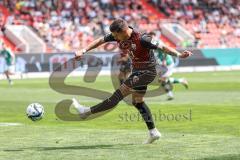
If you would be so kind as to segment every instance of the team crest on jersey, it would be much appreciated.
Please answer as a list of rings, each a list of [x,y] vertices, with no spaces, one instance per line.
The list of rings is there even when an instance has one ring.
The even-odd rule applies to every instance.
[[[132,41],[128,40],[124,41],[121,41],[120,44],[120,49],[127,50],[135,51],[136,49],[136,44],[132,43]]]
[[[136,50],[136,44],[133,43],[131,47],[133,49],[131,50]]]
[[[125,49],[129,50],[131,47],[132,42],[129,40],[125,40],[127,41],[121,41],[120,43],[120,47],[119,45],[120,49],[127,50]]]

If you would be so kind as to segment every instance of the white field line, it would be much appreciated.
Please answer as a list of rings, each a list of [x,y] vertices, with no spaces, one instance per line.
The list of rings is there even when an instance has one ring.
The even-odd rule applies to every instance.
[[[19,126],[24,124],[18,123],[12,123],[4,122],[0,122],[0,127],[5,126]]]

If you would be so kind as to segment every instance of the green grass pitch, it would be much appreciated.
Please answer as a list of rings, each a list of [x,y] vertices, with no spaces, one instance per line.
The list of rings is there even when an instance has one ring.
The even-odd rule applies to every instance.
[[[183,77],[187,78],[190,84],[189,90],[185,90],[181,85],[177,85],[174,89],[175,97],[174,101],[166,101],[166,95],[145,99],[147,103],[155,115],[156,125],[163,135],[161,139],[150,145],[143,145],[142,143],[147,137],[147,130],[144,123],[136,118],[137,112],[133,107],[121,102],[113,111],[100,118],[89,121],[68,122],[59,120],[56,116],[54,110],[56,103],[67,98],[76,97],[85,105],[93,105],[100,101],[88,97],[69,95],[64,95],[56,92],[49,88],[48,79],[31,79],[15,80],[14,86],[9,86],[5,80],[0,80],[0,160],[83,160],[87,159],[118,160],[122,159],[127,160],[153,159],[160,160],[185,160],[189,159],[204,160],[235,160],[240,159],[240,72],[234,71],[230,72],[183,73],[175,74],[174,77]],[[46,113],[44,119],[38,122],[33,122],[26,118],[25,114],[25,110],[28,104],[34,102],[38,102],[44,105]],[[85,87],[86,86],[111,92],[114,91],[108,76],[97,78],[97,82],[93,84],[84,83]],[[66,83],[77,85],[83,84],[82,77],[67,79]],[[19,123],[22,125],[14,126],[4,126],[5,122],[10,123]]]

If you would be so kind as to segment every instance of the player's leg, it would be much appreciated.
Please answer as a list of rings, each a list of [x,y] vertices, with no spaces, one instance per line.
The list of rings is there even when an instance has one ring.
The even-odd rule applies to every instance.
[[[135,92],[133,93],[132,94],[132,102],[133,100],[132,104],[134,105],[141,115],[147,126],[150,131],[152,129],[155,128],[154,122],[152,116],[150,109],[148,107],[143,100],[143,96],[145,96],[139,93]]]
[[[98,117],[107,112],[112,110],[123,98],[130,94],[131,94],[131,88],[130,88],[124,84],[122,84],[119,89],[116,90],[112,95],[112,96],[98,104],[91,107],[85,107],[79,104],[76,99],[73,99],[73,104],[75,108],[76,108],[79,113],[81,118],[83,119],[90,118],[94,118]]]
[[[123,83],[126,79],[125,75],[126,69],[126,62],[122,61],[120,67],[119,71],[119,75],[118,76],[120,85],[124,84]]]
[[[172,100],[173,98],[173,94],[172,90],[173,86],[172,85],[168,80],[168,75],[170,72],[169,73],[168,68],[167,66],[159,65],[157,71],[158,69],[158,81],[167,94],[168,98],[168,100]]]
[[[169,77],[172,75],[173,71],[173,65],[169,66],[161,66],[160,71],[159,77],[159,81],[166,92],[168,97],[168,100],[172,100],[174,98],[173,91],[173,87],[171,82],[170,84]]]
[[[171,84],[175,84],[180,83],[181,84],[186,88],[188,88],[188,83],[186,79],[182,78],[175,78],[171,77],[173,73],[174,65],[175,64],[170,64],[172,65],[167,66],[167,71],[163,76],[168,78],[168,79]]]
[[[122,62],[121,67],[120,65],[120,69],[119,76],[118,75],[120,85],[123,84],[123,83],[128,77],[131,72],[130,62]]]
[[[94,106],[90,107],[85,107],[81,105],[74,99],[73,98],[73,103],[74,107],[78,110],[79,113],[81,118],[84,119],[94,117],[94,118],[99,116],[113,109],[123,98],[132,93],[134,86],[140,86],[145,85],[145,86],[153,81],[155,77],[156,73],[155,67],[153,67],[153,68],[149,70],[145,70],[144,72],[138,72],[134,73],[130,76],[128,78],[112,95],[112,96],[100,103]]]
[[[8,70],[7,70],[5,71],[4,72],[4,73],[9,83],[11,81],[10,77],[8,73]]]
[[[78,111],[80,115],[80,117],[84,119],[89,118],[95,118],[106,113],[106,112],[110,111],[125,97],[130,94],[131,94],[132,90],[131,85],[129,85],[129,81],[131,81],[131,79],[128,80],[127,84],[124,84],[125,80],[127,79],[130,72],[130,63],[128,67],[127,64],[123,63],[120,68],[120,76],[119,74],[120,83],[124,83],[120,86],[120,88],[115,91],[112,96],[107,99],[104,101],[94,106],[90,107],[85,107],[80,105],[77,101],[78,100],[73,99],[73,104]]]
[[[170,83],[174,84],[178,84],[179,83],[183,85],[187,90],[188,88],[188,81],[184,78],[178,78],[170,77],[169,79]]]
[[[173,91],[173,87],[168,78],[163,76],[164,77],[160,77],[159,80],[159,81],[166,92],[168,97],[168,100],[172,100],[174,98]]]
[[[145,89],[146,91],[146,86],[141,93],[137,92],[133,92],[132,95],[133,104],[137,110],[138,110],[146,124],[149,131],[149,138],[143,143],[150,144],[148,143],[152,143],[156,140],[159,139],[161,135],[159,131],[155,128],[154,120],[152,116],[151,112],[149,108],[143,100]]]
[[[105,111],[111,109],[117,105],[123,98],[131,93],[131,88],[130,88],[124,84],[122,84],[119,89],[116,90],[111,97],[110,97],[101,103],[98,104],[92,107],[91,106],[91,111],[93,114],[96,113]]]
[[[147,85],[149,84],[155,79],[156,75],[156,71],[155,67],[153,67],[146,70],[141,70],[133,71],[133,72],[125,82],[125,84],[126,84],[132,88],[133,88],[132,99],[133,97],[133,103],[134,105],[138,110],[142,116],[149,130],[150,137],[149,135],[149,137],[145,143],[151,143],[158,139],[161,135],[157,129],[155,127],[154,122],[152,117],[151,112],[147,105],[144,103],[143,98],[145,94],[147,89]]]
[[[131,69],[127,69],[125,72],[125,76],[124,74],[125,77],[125,80],[128,78],[131,73]]]
[[[13,75],[15,71],[15,69],[14,65],[8,65],[4,73],[10,85],[14,84],[13,83],[12,78],[11,80],[10,75]]]
[[[122,85],[125,79],[124,76],[125,78],[124,73],[121,69],[118,76],[118,77],[120,85]]]

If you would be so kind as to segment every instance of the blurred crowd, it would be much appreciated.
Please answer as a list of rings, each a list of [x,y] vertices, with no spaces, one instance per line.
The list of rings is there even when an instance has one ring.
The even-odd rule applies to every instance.
[[[146,31],[158,31],[157,35],[159,35],[160,26],[157,16],[153,14],[143,7],[141,1],[131,0],[1,0],[0,4],[7,8],[10,13],[4,24],[25,24],[30,26],[46,41],[48,48],[52,48],[52,51],[67,51],[74,50],[80,47],[86,46],[94,37],[98,37],[108,32],[108,26],[114,18],[122,18],[128,21],[130,26],[138,26]],[[207,45],[219,45],[233,48],[236,42],[239,46],[238,41],[240,38],[240,0],[177,0],[146,0],[158,8],[160,12],[164,13],[166,18],[175,20],[184,26],[194,34],[197,40],[196,44],[200,47],[207,47]],[[214,36],[210,42],[208,33]],[[0,25],[4,26],[3,24],[3,20],[0,19]]]
[[[200,41],[198,43],[204,47],[207,47],[209,44],[213,46],[216,45],[220,47],[240,47],[240,0],[177,0],[179,1],[173,0],[148,0],[158,8],[160,12],[164,13],[168,19],[176,20],[176,21],[184,26],[195,35],[195,38]]]
[[[114,18],[122,18],[128,21],[130,25],[134,26],[137,24],[149,24],[151,17],[148,13],[144,14],[145,12],[140,4],[134,0],[126,0],[128,1],[120,0],[3,0],[2,5],[6,6],[12,14],[9,15],[6,24],[26,24],[33,27],[34,30],[46,41],[47,45],[55,51],[65,51],[74,50],[87,44],[95,37],[105,34],[108,30],[109,25]]]

